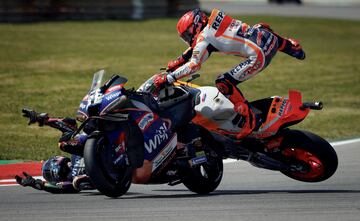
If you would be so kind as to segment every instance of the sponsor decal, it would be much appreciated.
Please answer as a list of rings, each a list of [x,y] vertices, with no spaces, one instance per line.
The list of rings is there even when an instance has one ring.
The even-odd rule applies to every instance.
[[[212,25],[212,29],[213,27],[215,30],[219,30],[218,29],[220,25],[220,24],[224,18],[224,14],[221,12],[219,12],[214,21]]]
[[[270,53],[268,51],[272,49],[270,49],[271,45],[271,42],[273,45],[275,41],[272,40],[274,40],[274,36],[273,35],[269,35],[269,38],[268,36],[267,40],[262,49],[263,50],[265,54],[266,54]]]
[[[106,95],[108,93],[114,92],[112,91],[118,90],[122,88],[122,85],[116,85],[110,88],[106,91]]]
[[[121,161],[126,160],[126,154],[124,154],[126,150],[125,139],[126,141],[126,136],[125,132],[121,132],[121,133],[115,143],[115,145],[118,145],[115,148],[115,156],[117,157],[113,162],[115,165],[119,163]]]
[[[114,165],[122,166],[123,161],[124,162],[127,162],[127,156],[125,154],[121,154],[117,159],[116,158],[114,162],[113,160]]]
[[[230,75],[234,76],[235,74],[239,72],[244,68],[250,64],[251,64],[252,60],[249,59],[241,63],[234,68],[229,72],[230,74]]]
[[[268,56],[273,49],[275,45],[275,44],[277,41],[277,37],[274,37],[274,42],[273,40],[270,46],[269,46],[267,50],[266,51],[266,47],[264,50],[265,52],[265,56]],[[267,48],[267,45],[266,46]]]
[[[106,96],[105,97],[106,100],[109,101],[117,97],[122,93],[120,92],[115,92],[117,93],[113,93]]]
[[[285,98],[281,105],[278,113],[278,116],[282,116],[284,112],[285,108],[287,104],[287,100]]]
[[[141,130],[144,130],[154,119],[154,117],[153,113],[149,112],[151,113],[147,113],[139,122],[138,125]]]
[[[201,101],[204,102],[205,102],[207,95],[205,92],[203,95],[202,93],[202,96]]]
[[[155,136],[151,139],[147,140],[149,141],[144,143],[146,151],[151,154],[151,153],[165,141],[169,139],[168,131],[165,121],[156,132]]]
[[[250,75],[254,73],[255,72],[260,68],[261,68],[261,64],[263,64],[258,60],[257,60],[253,67],[249,68],[242,76],[241,74],[241,78],[245,77],[246,75]]]
[[[190,69],[189,65],[185,65],[179,68],[174,72],[173,71],[173,75],[174,75],[176,79],[178,79],[187,75],[190,73],[191,73],[191,67]]]
[[[199,156],[201,157],[196,157],[191,159],[191,165],[194,166],[207,162],[207,160],[206,156]]]
[[[115,144],[119,145],[115,148],[115,151],[118,155],[124,153],[125,151],[125,146],[126,134],[125,132],[121,132],[121,133],[118,137],[118,138],[115,143]],[[119,152],[120,150],[120,154]]]
[[[257,34],[256,43],[258,46],[261,46],[262,41],[262,37],[264,33],[263,31],[259,31]]]
[[[153,161],[153,164],[152,171],[156,170],[160,165],[162,165],[165,160],[169,157],[176,147],[177,143],[177,137],[175,134],[171,140],[161,152],[157,155]]]
[[[229,27],[229,31],[233,31],[231,30],[236,29],[240,26],[240,21],[234,20],[233,20]]]
[[[116,155],[119,155],[125,152],[125,141],[123,140],[115,149]]]

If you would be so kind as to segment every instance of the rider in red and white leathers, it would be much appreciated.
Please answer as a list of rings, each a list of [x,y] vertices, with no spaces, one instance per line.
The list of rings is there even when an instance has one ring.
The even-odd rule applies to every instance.
[[[232,69],[225,73],[218,76],[216,80],[216,85],[220,92],[226,96],[234,105],[235,111],[239,113],[242,118],[239,125],[242,129],[236,138],[240,139],[251,133],[255,127],[256,121],[256,117],[249,104],[236,85],[254,76],[266,67],[278,50],[288,54],[301,60],[305,58],[305,54],[298,42],[296,40],[284,38],[273,32],[269,25],[262,23],[251,26],[239,20],[233,19],[217,9],[213,9],[209,18],[200,9],[196,9],[186,13],[179,21],[177,25],[178,32],[181,38],[190,46],[178,59],[169,62],[168,67],[169,74],[165,75],[160,75],[154,79],[155,86],[158,87],[165,83],[172,83],[177,80],[190,75],[194,73],[200,69],[202,63],[205,62],[212,52],[217,52],[244,57],[246,60],[237,65]]]

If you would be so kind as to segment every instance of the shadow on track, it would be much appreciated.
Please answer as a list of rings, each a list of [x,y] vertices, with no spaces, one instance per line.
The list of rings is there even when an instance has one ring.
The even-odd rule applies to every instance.
[[[212,193],[212,194],[217,195],[239,195],[258,194],[263,194],[282,193],[295,194],[314,193],[360,193],[360,190],[330,190],[317,189],[313,190],[219,190]]]
[[[124,196],[117,198],[111,198],[105,197],[111,199],[119,199],[123,200],[130,199],[169,199],[174,198],[178,199],[183,198],[191,198],[212,197],[222,195],[239,195],[262,194],[281,194],[285,193],[292,194],[321,193],[325,194],[328,193],[360,193],[360,190],[319,190],[321,189],[313,190],[217,190],[209,194],[202,195],[196,194],[191,192],[186,189],[179,189],[175,190],[171,189],[166,189],[162,190],[154,190],[151,192],[188,192],[181,194],[161,195],[151,194],[145,194],[137,192],[127,192]],[[96,192],[86,192],[82,195],[89,196],[98,196],[103,194]]]

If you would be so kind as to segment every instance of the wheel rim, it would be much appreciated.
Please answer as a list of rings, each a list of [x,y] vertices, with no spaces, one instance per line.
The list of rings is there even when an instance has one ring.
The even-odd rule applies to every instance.
[[[293,177],[296,177],[305,180],[311,180],[321,176],[324,174],[324,168],[323,164],[320,159],[311,153],[305,150],[296,148],[287,148],[282,151],[283,155],[290,161],[291,165],[295,165],[294,170],[289,172]]]

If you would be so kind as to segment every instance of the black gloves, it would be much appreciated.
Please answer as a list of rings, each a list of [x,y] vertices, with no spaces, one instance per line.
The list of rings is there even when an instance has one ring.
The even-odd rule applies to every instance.
[[[40,113],[40,114],[36,112],[35,111],[30,109],[24,108],[23,110],[22,108],[23,117],[29,118],[29,122],[28,125],[38,122],[39,124],[39,126],[43,126],[48,118],[48,114],[46,113]]]
[[[36,189],[41,190],[44,188],[44,183],[43,181],[39,179],[35,179],[31,176],[25,172],[23,172],[24,178],[21,177],[17,175],[15,177],[17,183],[22,186],[27,187],[25,186],[30,186]]]

